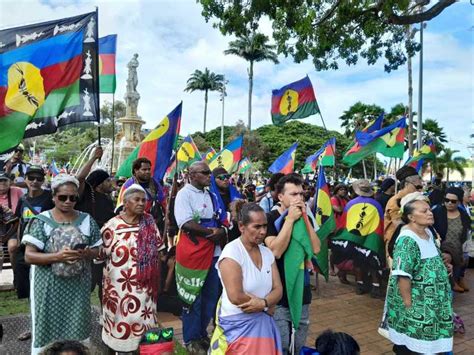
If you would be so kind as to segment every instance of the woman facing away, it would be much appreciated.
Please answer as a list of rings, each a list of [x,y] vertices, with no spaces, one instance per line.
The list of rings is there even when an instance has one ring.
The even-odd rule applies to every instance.
[[[25,254],[25,261],[32,265],[30,273],[31,290],[30,292],[32,316],[32,354],[37,354],[48,344],[57,340],[72,340],[87,341],[90,335],[91,327],[90,289],[91,279],[90,259],[96,258],[99,252],[98,248],[102,243],[98,227],[94,220],[86,213],[80,212],[74,209],[78,196],[79,182],[75,177],[63,174],[58,174],[51,183],[53,200],[55,207],[36,216],[29,226],[21,242],[26,245]]]
[[[402,220],[405,225],[401,230],[395,244],[392,271],[387,297],[389,337],[394,344],[393,350],[397,354],[434,354],[450,352],[453,347],[453,318],[448,270],[443,261],[440,250],[429,228],[434,222],[428,199],[421,192],[414,192],[405,196],[401,201]]]
[[[159,259],[161,250],[165,248],[161,237],[152,216],[145,212],[146,198],[146,192],[139,184],[133,184],[125,192],[123,197],[124,209],[119,215],[109,220],[102,229],[103,249],[106,260],[103,282],[103,322],[102,339],[112,352],[131,353],[137,350],[142,334],[147,330],[157,325],[156,311],[158,292],[160,281]]]
[[[223,287],[223,291],[217,312],[216,327],[211,342],[210,354],[281,354],[282,350],[280,334],[272,317],[273,309],[282,296],[282,286],[273,254],[262,243],[266,235],[267,223],[266,216],[263,209],[257,204],[240,201],[235,205],[238,216],[238,222],[241,236],[237,239],[226,245],[216,265]]]

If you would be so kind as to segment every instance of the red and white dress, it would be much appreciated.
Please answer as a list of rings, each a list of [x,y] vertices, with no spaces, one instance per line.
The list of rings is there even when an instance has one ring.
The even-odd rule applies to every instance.
[[[139,224],[128,224],[120,216],[116,216],[107,222],[102,229],[103,250],[106,261],[103,279],[103,296],[102,300],[103,310],[103,322],[102,339],[107,346],[118,352],[131,352],[137,349],[142,335],[146,330],[157,326],[156,303],[152,299],[151,289],[141,288],[137,280],[138,265],[137,260],[137,237],[139,229]],[[160,249],[165,247],[161,241]]]

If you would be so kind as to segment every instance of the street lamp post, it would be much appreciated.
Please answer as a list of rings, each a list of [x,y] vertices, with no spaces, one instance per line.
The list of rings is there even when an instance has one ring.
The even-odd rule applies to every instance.
[[[422,21],[420,24],[420,53],[419,76],[419,88],[418,103],[417,126],[417,144],[418,150],[422,145],[422,110],[423,88],[423,30],[424,24]]]
[[[227,96],[226,90],[226,86],[228,82],[227,80],[224,80],[222,87],[221,93],[222,109],[221,128],[220,147],[221,152],[224,146],[224,122],[225,102],[225,96]]]

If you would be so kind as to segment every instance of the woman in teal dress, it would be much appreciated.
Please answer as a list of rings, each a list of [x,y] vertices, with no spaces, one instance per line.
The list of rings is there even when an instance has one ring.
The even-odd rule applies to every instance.
[[[74,207],[78,197],[79,182],[74,177],[67,175],[57,175],[52,182],[53,200],[55,207],[36,216],[23,238],[22,243],[26,245],[25,256],[26,262],[32,264],[30,277],[31,287],[32,333],[32,354],[37,354],[49,343],[59,340],[71,340],[87,341],[90,335],[91,326],[90,287],[91,279],[90,260],[98,256],[98,248],[102,242],[98,226],[88,214],[76,211]]]
[[[434,236],[429,228],[434,222],[432,213],[427,198],[417,191],[404,197],[401,201],[402,220],[405,224],[400,233],[395,245],[392,272],[387,298],[389,333],[389,338],[394,344],[393,350],[397,354],[436,354],[452,351],[453,343],[453,330],[452,309],[448,271],[443,261],[442,256]]]

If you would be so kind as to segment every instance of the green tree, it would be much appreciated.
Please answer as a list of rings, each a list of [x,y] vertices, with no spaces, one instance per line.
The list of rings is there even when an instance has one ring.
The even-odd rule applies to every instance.
[[[435,162],[433,162],[433,169],[435,173],[442,174],[444,173],[444,170],[446,170],[446,179],[448,183],[449,180],[450,171],[456,171],[460,174],[463,179],[465,176],[464,166],[466,165],[467,161],[464,157],[454,157],[454,154],[458,153],[458,150],[453,150],[449,148],[445,148],[443,154],[437,158]]]
[[[101,129],[102,137],[110,138],[117,133],[117,119],[125,117],[126,110],[126,106],[124,102],[120,100],[115,100],[112,108],[112,102],[108,101],[104,102],[100,110],[101,114]],[[112,125],[112,110],[114,115],[114,120]]]
[[[346,137],[353,137],[355,131],[361,130],[372,120],[376,119],[384,110],[383,108],[377,105],[373,104],[365,104],[359,101],[352,105],[348,110],[344,111],[342,115],[338,118],[342,121],[341,126],[345,128],[345,133]]]
[[[203,91],[205,92],[204,99],[205,104],[204,109],[204,113],[203,132],[206,133],[207,106],[208,102],[208,91],[221,91],[224,84],[224,76],[220,74],[216,74],[212,72],[206,67],[204,71],[199,70],[195,70],[187,81],[187,85],[184,91],[189,92],[193,92],[197,90]]]
[[[268,37],[260,33],[251,32],[253,33],[240,36],[235,40],[229,43],[229,48],[223,52],[227,55],[236,55],[244,59],[249,62],[248,75],[249,84],[248,101],[248,129],[251,130],[252,99],[253,85],[253,71],[254,63],[269,60],[276,64],[279,64],[276,52],[273,50],[277,47],[268,44]]]
[[[268,17],[272,23],[273,37],[277,44],[278,52],[293,57],[296,62],[301,62],[311,57],[317,70],[338,69],[340,59],[348,65],[356,64],[360,58],[373,65],[381,56],[386,58],[385,70],[389,72],[404,64],[408,56],[412,56],[420,48],[411,36],[406,36],[406,25],[429,21],[440,14],[443,10],[456,2],[456,0],[440,0],[430,7],[431,0],[424,0],[413,2],[405,0],[350,1],[338,0],[314,0],[270,1],[254,0],[243,1],[199,0],[203,8],[202,14],[206,20],[216,20],[213,25],[219,28],[223,34],[244,35],[256,30],[262,17]]]
[[[428,118],[423,121],[422,125],[423,129],[422,130],[422,134],[423,140],[431,139],[435,142],[436,151],[439,153],[446,148],[445,147],[444,144],[448,142],[446,134],[444,131],[443,127],[440,126],[437,120]],[[414,126],[416,127],[418,123],[414,122]],[[414,134],[416,135],[416,130]]]

